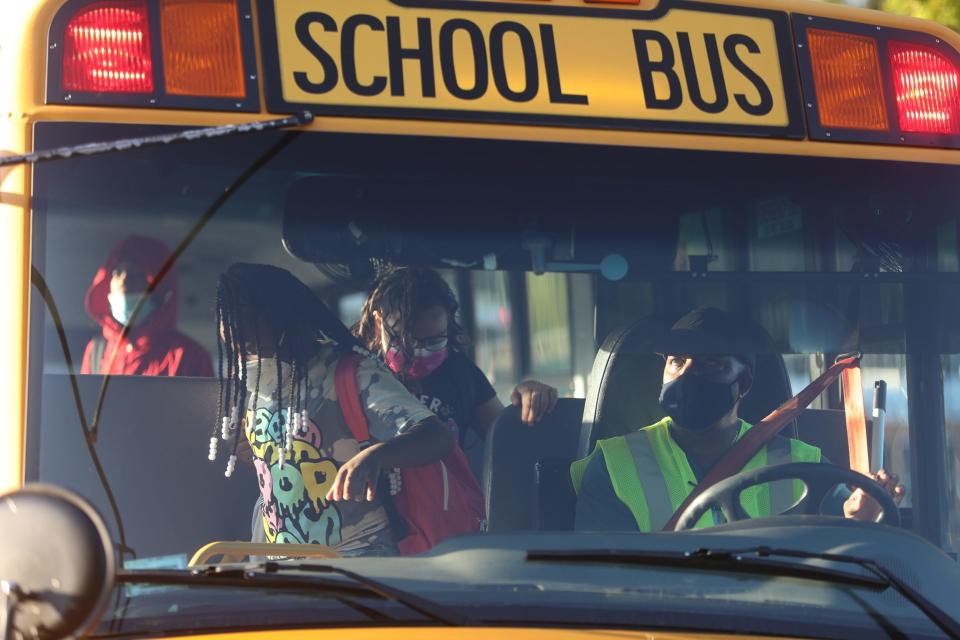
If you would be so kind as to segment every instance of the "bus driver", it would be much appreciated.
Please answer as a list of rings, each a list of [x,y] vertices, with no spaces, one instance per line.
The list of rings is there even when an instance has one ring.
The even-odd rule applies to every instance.
[[[626,530],[656,531],[662,529],[673,514],[672,505],[681,503],[726,453],[752,426],[737,417],[741,400],[751,391],[756,357],[748,351],[757,344],[737,318],[716,308],[699,308],[687,314],[673,325],[661,349],[666,359],[660,403],[667,417],[655,424],[628,434],[599,441],[590,456],[572,464],[571,471],[577,496],[575,529],[597,531]],[[860,489],[852,492],[838,486],[821,507],[825,514],[873,522],[880,513],[880,505]],[[828,462],[817,448],[797,440],[777,436],[744,467],[761,466],[756,457],[763,455],[767,464],[794,462]],[[779,504],[776,492],[761,484],[758,489],[769,491],[770,500],[756,498],[751,506],[748,490],[743,493],[744,509],[754,517],[764,517],[781,513],[794,503],[790,495],[783,496],[785,504]],[[897,476],[882,469],[872,476],[899,504],[906,492]]]

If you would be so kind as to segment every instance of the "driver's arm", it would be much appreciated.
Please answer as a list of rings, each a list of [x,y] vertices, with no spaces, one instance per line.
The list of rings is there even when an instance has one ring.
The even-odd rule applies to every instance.
[[[839,485],[824,499],[821,509],[823,515],[842,517],[859,520],[872,521],[878,516],[879,505],[873,499],[865,495],[862,490],[853,491],[846,485]],[[888,491],[898,505],[904,496],[905,492],[903,485],[899,484],[899,477],[882,470],[877,473],[875,480]],[[821,456],[821,463],[832,464],[825,456]]]
[[[588,464],[582,479],[581,489],[576,504],[575,530],[582,531],[638,531],[638,525],[628,506],[621,501],[614,491],[607,469],[602,450],[598,452]]]

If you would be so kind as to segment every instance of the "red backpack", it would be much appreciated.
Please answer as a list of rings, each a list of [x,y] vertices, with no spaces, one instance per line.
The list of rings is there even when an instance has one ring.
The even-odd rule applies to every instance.
[[[401,469],[402,480],[400,492],[393,497],[398,512],[404,519],[407,526],[407,536],[398,542],[399,552],[405,556],[427,551],[441,541],[455,535],[479,532],[485,519],[484,497],[461,448],[456,444],[453,450],[442,459],[422,466]],[[361,405],[356,373],[363,356],[352,353],[339,358],[335,372],[335,389],[345,421],[358,443],[370,440],[367,420]]]

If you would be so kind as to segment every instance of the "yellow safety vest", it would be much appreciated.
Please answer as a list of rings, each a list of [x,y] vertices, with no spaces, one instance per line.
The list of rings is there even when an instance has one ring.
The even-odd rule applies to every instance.
[[[661,530],[698,482],[683,450],[670,435],[671,418],[667,417],[655,424],[626,435],[598,441],[594,451],[586,458],[571,464],[571,475],[575,490],[579,494],[584,473],[590,461],[601,451],[616,495],[631,511],[641,532]],[[783,512],[803,496],[804,486],[800,481],[756,485],[741,493],[741,504],[751,517],[765,517]],[[749,470],[770,465],[792,462],[820,462],[821,454],[819,449],[795,439],[776,438],[755,455],[742,469]],[[715,525],[712,510],[703,516],[695,528],[709,527]],[[738,441],[752,426],[742,420]]]

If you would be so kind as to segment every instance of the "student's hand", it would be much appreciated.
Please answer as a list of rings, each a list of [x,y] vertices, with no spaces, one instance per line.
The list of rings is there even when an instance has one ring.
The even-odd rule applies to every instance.
[[[853,493],[844,504],[844,511],[845,517],[857,520],[875,522],[881,513],[881,507],[877,501],[858,488]],[[898,506],[905,495],[905,487],[900,483],[897,475],[889,473],[882,469],[875,474],[871,474],[872,478],[885,489]]]
[[[526,381],[518,384],[511,395],[511,403],[521,408],[521,419],[525,424],[530,425],[537,423],[547,414],[551,412],[556,404],[558,395],[556,389],[548,385],[535,381]]]
[[[382,444],[375,444],[365,449],[346,462],[339,470],[333,484],[325,496],[327,501],[373,501],[376,497],[377,485],[382,464],[378,452]]]

